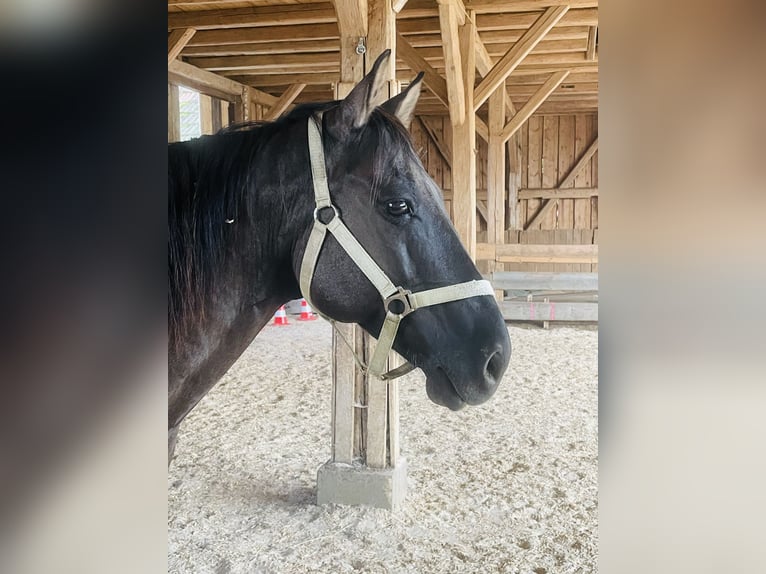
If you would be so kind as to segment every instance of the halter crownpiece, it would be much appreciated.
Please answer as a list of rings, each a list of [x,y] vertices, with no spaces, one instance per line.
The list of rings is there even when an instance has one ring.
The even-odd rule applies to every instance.
[[[318,118],[312,116],[308,122],[308,141],[316,207],[314,211],[314,223],[305,249],[300,272],[300,287],[304,298],[316,309],[310,298],[310,289],[318,258],[328,230],[352,260],[379,292],[386,312],[385,319],[378,338],[378,343],[367,366],[355,355],[355,359],[368,373],[385,380],[400,376],[413,369],[411,364],[384,373],[386,360],[393,346],[400,323],[403,318],[421,308],[478,296],[494,296],[494,290],[488,280],[474,280],[413,293],[405,288],[395,285],[371,257],[341,220],[338,212],[331,200],[327,179],[321,132],[321,113]],[[326,223],[319,219],[319,214],[330,209],[333,217]]]

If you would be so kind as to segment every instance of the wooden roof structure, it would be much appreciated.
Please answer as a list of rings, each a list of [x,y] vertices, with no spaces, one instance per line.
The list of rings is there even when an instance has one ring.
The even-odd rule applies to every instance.
[[[443,115],[448,113],[447,74],[445,32],[440,12],[447,3],[456,5],[455,16],[460,20],[468,12],[475,18],[477,32],[476,51],[477,89],[474,106],[492,90],[482,89],[481,80],[503,61],[513,72],[498,75],[514,108],[521,108],[535,97],[534,113],[543,114],[594,112],[598,105],[598,0],[391,0],[396,16],[396,79],[406,83],[419,71],[426,71],[426,86],[417,111],[418,115]],[[335,87],[340,77],[340,38],[338,14],[350,23],[340,22],[348,31],[356,25],[352,17],[357,9],[361,36],[367,21],[366,0],[253,0],[232,2],[217,0],[168,0],[169,56],[170,73],[185,78],[188,86],[199,69],[217,74],[222,95],[249,85],[253,99],[283,112],[291,103],[335,99]],[[486,118],[487,98],[476,107],[479,116]],[[211,94],[210,77],[205,76],[206,91]]]

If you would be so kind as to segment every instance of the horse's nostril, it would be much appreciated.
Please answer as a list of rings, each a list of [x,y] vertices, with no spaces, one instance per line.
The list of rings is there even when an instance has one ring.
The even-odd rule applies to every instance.
[[[490,356],[485,367],[485,371],[487,376],[497,383],[498,383],[503,374],[504,366],[504,361],[500,351],[497,351]]]

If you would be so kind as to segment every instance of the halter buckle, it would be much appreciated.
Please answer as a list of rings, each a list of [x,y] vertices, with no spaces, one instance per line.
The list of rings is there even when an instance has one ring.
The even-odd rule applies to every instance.
[[[415,310],[412,305],[410,298],[412,292],[401,287],[397,287],[397,292],[391,295],[384,300],[384,306],[386,311],[398,316],[400,319],[411,313]],[[396,312],[391,309],[391,303],[396,301],[400,301],[403,307],[403,311],[399,313]]]

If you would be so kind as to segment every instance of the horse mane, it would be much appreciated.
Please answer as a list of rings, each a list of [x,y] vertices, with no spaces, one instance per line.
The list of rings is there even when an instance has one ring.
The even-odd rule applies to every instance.
[[[215,135],[169,145],[168,165],[169,177],[168,229],[169,287],[168,300],[169,342],[172,349],[194,324],[204,319],[204,301],[224,272],[227,256],[236,246],[238,229],[245,223],[251,223],[255,214],[263,210],[268,199],[253,189],[252,173],[258,154],[276,132],[288,123],[304,119],[335,106],[338,101],[300,105],[274,122],[253,121],[234,124],[222,129]],[[391,154],[398,150],[419,162],[406,129],[393,116],[378,107],[371,115],[359,138],[374,137],[376,142],[373,163],[372,201],[376,197],[390,165]],[[225,221],[235,219],[241,225],[226,225]],[[272,237],[278,236],[279,228],[269,232]],[[310,180],[310,173],[307,166],[305,177]]]

